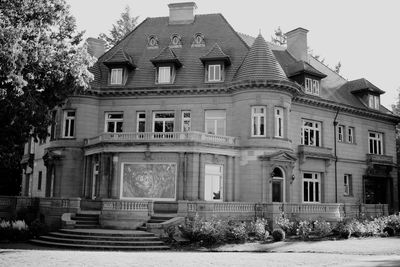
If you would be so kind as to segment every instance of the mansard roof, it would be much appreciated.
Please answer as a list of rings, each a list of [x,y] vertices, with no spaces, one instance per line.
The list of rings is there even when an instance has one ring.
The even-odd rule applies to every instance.
[[[200,60],[204,63],[208,61],[214,61],[219,60],[223,61],[226,65],[230,65],[231,64],[230,57],[222,51],[222,50],[218,44],[219,43],[215,43],[214,45],[204,56],[200,57]]]
[[[181,67],[182,65],[182,63],[181,63],[176,55],[170,47],[165,47],[160,53],[160,54],[150,60],[154,65],[165,63],[171,63],[175,64],[176,67]]]
[[[317,77],[322,78],[326,77],[327,75],[319,71],[312,66],[308,63],[302,60],[299,60],[287,66],[287,73],[288,77],[292,77],[301,74],[307,74],[312,75]]]
[[[345,86],[354,94],[356,94],[362,92],[369,92],[377,94],[380,94],[378,95],[385,93],[384,91],[380,89],[364,78],[360,78],[362,79],[353,80],[346,83]]]
[[[288,80],[281,66],[278,62],[270,48],[264,38],[260,34],[255,40],[244,60],[237,73],[235,76],[235,80],[283,80],[287,81]]]
[[[135,67],[135,66],[130,56],[128,55],[120,48],[121,49],[116,50],[114,54],[113,54],[103,62],[106,66],[124,65],[128,66],[129,67]]]

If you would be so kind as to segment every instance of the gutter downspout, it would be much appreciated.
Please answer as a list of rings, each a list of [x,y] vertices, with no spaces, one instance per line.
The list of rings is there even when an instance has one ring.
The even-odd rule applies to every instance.
[[[337,148],[336,131],[337,133],[336,128],[338,124],[338,121],[336,120],[339,113],[339,109],[338,109],[334,118],[333,124],[334,128],[334,166],[335,184],[335,203],[338,203],[338,185],[337,168]]]

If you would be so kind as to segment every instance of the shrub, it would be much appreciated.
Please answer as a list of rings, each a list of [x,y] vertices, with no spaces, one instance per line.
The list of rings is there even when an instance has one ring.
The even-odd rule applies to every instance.
[[[297,228],[298,226],[298,222],[296,221],[291,221],[287,218],[286,218],[284,213],[282,211],[281,215],[276,218],[275,223],[277,225],[288,235],[296,235]]]
[[[399,214],[391,215],[387,217],[387,226],[388,226],[392,227],[395,231],[396,233],[400,233],[400,212]]]
[[[229,226],[225,234],[226,241],[229,242],[234,242],[236,243],[243,242],[247,239],[248,235],[248,233],[246,230],[246,223],[241,222],[243,223],[234,224]]]
[[[275,242],[280,241],[286,240],[285,239],[285,232],[281,229],[275,229],[274,231],[273,229],[272,235],[273,239]]]
[[[387,226],[383,229],[383,233],[385,233],[389,236],[393,236],[395,235],[395,231],[393,227],[389,226]]]
[[[249,236],[253,236],[258,240],[264,241],[269,235],[268,230],[269,232],[269,227],[268,222],[266,219],[262,218],[258,218],[254,221],[250,221],[252,222],[247,223],[246,228],[248,235]],[[267,235],[265,234],[268,233]]]
[[[320,237],[324,237],[328,235],[332,232],[332,227],[330,223],[323,220],[321,221],[319,221],[318,220],[313,223],[314,229],[314,233]]]
[[[45,223],[41,222],[39,221],[41,220],[35,219],[37,220],[33,221],[29,227],[29,232],[31,237],[38,237],[45,234],[49,231],[48,227]]]
[[[348,220],[343,220],[338,222],[333,230],[335,232],[341,237],[346,239],[350,237],[352,233],[352,228]]]
[[[302,238],[303,240],[308,239],[310,234],[312,230],[312,223],[306,220],[302,221],[300,221],[297,229],[296,234]]]

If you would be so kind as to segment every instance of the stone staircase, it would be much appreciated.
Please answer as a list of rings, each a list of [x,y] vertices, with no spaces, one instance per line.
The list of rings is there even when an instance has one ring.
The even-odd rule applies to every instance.
[[[136,228],[139,230],[143,231],[147,231],[148,229],[148,224],[159,224],[167,221],[171,219],[172,219],[178,215],[174,214],[155,214],[150,217],[150,218],[143,226]]]
[[[86,213],[78,213],[74,216],[70,218],[75,221],[76,221],[75,228],[84,229],[91,229],[100,228],[99,219],[99,214],[97,213],[90,213],[84,212]]]

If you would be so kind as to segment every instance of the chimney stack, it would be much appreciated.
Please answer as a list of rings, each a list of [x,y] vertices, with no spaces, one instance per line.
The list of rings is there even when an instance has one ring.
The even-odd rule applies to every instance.
[[[194,11],[197,7],[195,3],[193,2],[184,2],[180,3],[172,3],[168,5],[169,9],[169,24],[189,24],[193,22],[194,20]]]
[[[297,60],[302,60],[308,62],[307,41],[307,36],[308,30],[300,27],[286,33],[287,39],[287,51],[291,53]]]
[[[93,56],[97,58],[97,59],[105,53],[105,41],[104,41],[100,39],[89,37],[86,41],[88,45],[88,53]]]

